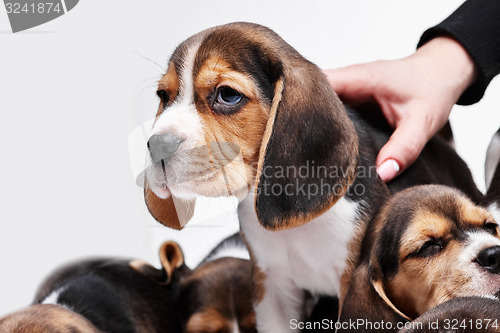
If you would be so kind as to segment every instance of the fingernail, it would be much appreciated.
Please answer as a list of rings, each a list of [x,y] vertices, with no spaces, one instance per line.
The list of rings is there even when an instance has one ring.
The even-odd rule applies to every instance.
[[[381,178],[384,182],[387,182],[393,179],[397,175],[400,170],[400,166],[398,162],[393,159],[389,159],[385,161],[377,168],[377,172]]]

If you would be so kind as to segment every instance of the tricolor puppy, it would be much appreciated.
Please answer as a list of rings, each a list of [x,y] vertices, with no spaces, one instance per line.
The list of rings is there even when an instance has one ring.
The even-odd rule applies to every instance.
[[[11,333],[42,332],[80,332],[155,333],[160,332],[177,333],[199,333],[214,332],[237,333],[256,333],[255,314],[252,307],[251,288],[251,264],[248,259],[248,253],[239,235],[235,235],[223,241],[214,249],[196,269],[192,270],[185,265],[183,255],[178,245],[174,242],[165,242],[160,249],[160,260],[163,267],[159,270],[142,261],[134,260],[102,259],[82,261],[61,268],[48,277],[39,289],[32,306],[9,315],[0,320],[0,332]]]
[[[163,268],[158,269],[141,261],[106,259],[83,261],[63,267],[47,278],[38,291],[32,306],[11,314],[0,320],[0,331],[7,333],[48,332],[58,333],[75,332],[89,333],[98,332],[143,333],[166,332],[181,333],[181,325],[175,306],[174,289],[182,275],[186,274],[188,269],[184,264],[182,252],[175,242],[165,242],[159,252]]]
[[[441,185],[427,185],[413,187],[396,194],[384,205],[374,222],[367,231],[364,243],[364,257],[360,265],[355,271],[343,305],[340,321],[362,318],[372,322],[393,322],[396,329],[396,323],[416,318],[430,309],[452,298],[468,296],[494,296],[500,294],[500,238],[498,224],[487,210],[474,204],[460,191]],[[356,332],[371,332],[369,328],[361,327]]]
[[[177,307],[183,327],[183,332],[190,333],[205,333],[210,332],[233,333],[256,333],[255,313],[252,306],[251,289],[251,264],[248,258],[248,251],[238,233],[222,241],[189,276],[183,278],[179,291]]]
[[[160,104],[148,143],[150,167],[146,170],[145,199],[151,214],[164,225],[179,229],[184,226],[180,201],[189,202],[200,196],[238,196],[241,201],[238,209],[241,231],[250,249],[254,266],[253,270],[255,307],[259,332],[290,332],[290,320],[303,318],[304,291],[342,297],[357,259],[365,226],[390,192],[377,176],[374,165],[377,152],[390,136],[392,129],[384,123],[368,122],[353,112],[348,113],[318,67],[308,61],[270,29],[252,23],[233,23],[202,31],[183,42],[172,55],[166,72],[159,82],[157,92]],[[468,193],[479,196],[466,165],[446,143],[435,138],[429,144],[417,162],[392,184],[394,190],[417,184],[437,182],[458,186]]]
[[[428,311],[413,321],[407,328],[399,331],[401,333],[446,333],[450,332],[463,333],[496,333],[500,332],[500,303],[498,299],[487,298],[483,297],[462,297],[449,300]]]

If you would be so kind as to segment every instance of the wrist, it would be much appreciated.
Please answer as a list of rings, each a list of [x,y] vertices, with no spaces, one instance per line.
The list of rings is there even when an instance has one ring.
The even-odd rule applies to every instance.
[[[469,54],[461,44],[454,39],[449,37],[441,36],[433,39],[421,47],[411,56],[419,61],[422,70],[427,70],[429,75],[433,77],[435,83],[448,92],[448,97],[455,103],[466,89],[475,82],[477,74],[476,66]]]

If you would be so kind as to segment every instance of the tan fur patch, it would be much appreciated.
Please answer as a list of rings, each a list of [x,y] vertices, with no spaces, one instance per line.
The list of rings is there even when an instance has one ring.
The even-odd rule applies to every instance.
[[[480,227],[484,225],[485,222],[491,222],[495,221],[492,215],[485,209],[481,207],[476,206],[469,200],[464,198],[460,198],[459,202],[460,212],[461,217],[464,223],[467,224]]]
[[[401,245],[400,252],[401,258],[404,258],[419,248],[428,240],[432,238],[440,238],[447,235],[451,229],[451,222],[446,219],[443,216],[426,211],[422,211],[416,213],[411,223],[410,223],[401,240]]]
[[[204,141],[198,144],[210,147],[215,143],[219,145],[220,152],[210,152],[211,163],[217,165],[218,155],[225,155],[224,148],[220,144],[226,142],[236,144],[239,148],[243,159],[239,165],[226,168],[228,181],[214,182],[215,186],[227,186],[231,188],[221,190],[229,190],[231,194],[243,186],[246,191],[248,186],[254,182],[255,174],[255,167],[258,161],[259,151],[268,116],[269,105],[265,104],[258,92],[255,82],[245,74],[232,70],[230,65],[220,58],[214,56],[205,62],[195,80],[195,90],[201,101],[196,105],[204,126]],[[229,115],[216,114],[211,110],[207,97],[221,86],[228,86],[240,92],[248,99],[245,105],[236,113]],[[240,174],[243,171],[245,175]]]
[[[250,99],[254,100],[260,98],[253,79],[249,75],[233,70],[230,64],[221,57],[219,56],[212,56],[203,63],[202,67],[196,77],[195,82],[196,91],[202,98],[207,96],[214,91],[214,88],[224,86],[228,86],[238,91]]]
[[[416,258],[410,259],[401,264],[398,274],[394,278],[387,282],[387,293],[395,305],[404,313],[414,319],[426,311],[443,302],[460,294],[460,291],[464,289],[469,281],[468,277],[453,268],[459,265],[458,260],[458,253],[464,249],[458,241],[450,241],[447,245],[445,250],[439,255],[428,258]]]
[[[28,332],[33,333],[56,332],[75,332],[98,333],[103,333],[99,330],[86,319],[80,315],[73,312],[61,306],[48,304],[38,304],[11,314],[0,320],[0,331],[11,333],[24,333]]]
[[[158,83],[158,86],[157,90],[165,90],[169,97],[170,103],[176,99],[179,92],[179,84],[180,86],[179,78],[175,69],[175,65],[170,61],[167,71],[163,76]],[[161,102],[156,116],[159,116],[163,110],[166,106]]]
[[[225,318],[216,310],[212,308],[206,308],[203,312],[199,312],[192,315],[186,325],[186,332],[189,333],[219,332],[224,332],[229,331],[232,327],[231,322]]]
[[[150,277],[154,279],[156,279],[163,276],[161,275],[163,275],[161,271],[157,269],[147,262],[142,260],[133,260],[129,262],[129,267],[130,267],[135,271],[139,273]]]

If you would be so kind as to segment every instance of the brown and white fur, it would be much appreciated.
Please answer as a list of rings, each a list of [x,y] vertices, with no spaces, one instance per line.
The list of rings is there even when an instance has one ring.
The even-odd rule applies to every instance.
[[[182,202],[189,202],[200,196],[237,196],[241,200],[238,209],[241,231],[250,249],[253,264],[254,298],[259,332],[290,332],[290,320],[303,318],[304,289],[314,293],[341,296],[346,291],[352,270],[358,259],[361,239],[367,223],[391,192],[377,176],[374,167],[377,152],[393,131],[383,122],[364,119],[355,112],[347,111],[333,91],[319,68],[304,58],[270,29],[252,23],[232,23],[203,31],[189,38],[177,48],[170,59],[168,69],[157,85],[160,104],[148,143],[150,167],[146,171],[145,198],[149,211],[159,222],[180,230],[186,222],[179,218]],[[457,186],[472,196],[480,196],[464,163],[448,145],[438,139],[433,139],[415,164],[389,186],[394,192],[414,184],[441,183]],[[378,114],[376,110],[364,115]]]
[[[355,272],[345,299],[340,321],[363,318],[371,322],[392,322],[394,331],[397,323],[416,318],[432,308],[446,301],[457,297],[476,296],[494,297],[500,294],[500,237],[498,225],[491,214],[484,208],[473,203],[460,191],[442,185],[425,185],[410,188],[396,194],[386,203],[373,223],[368,228],[364,242],[363,259]],[[362,327],[355,332],[371,332],[372,330]]]

